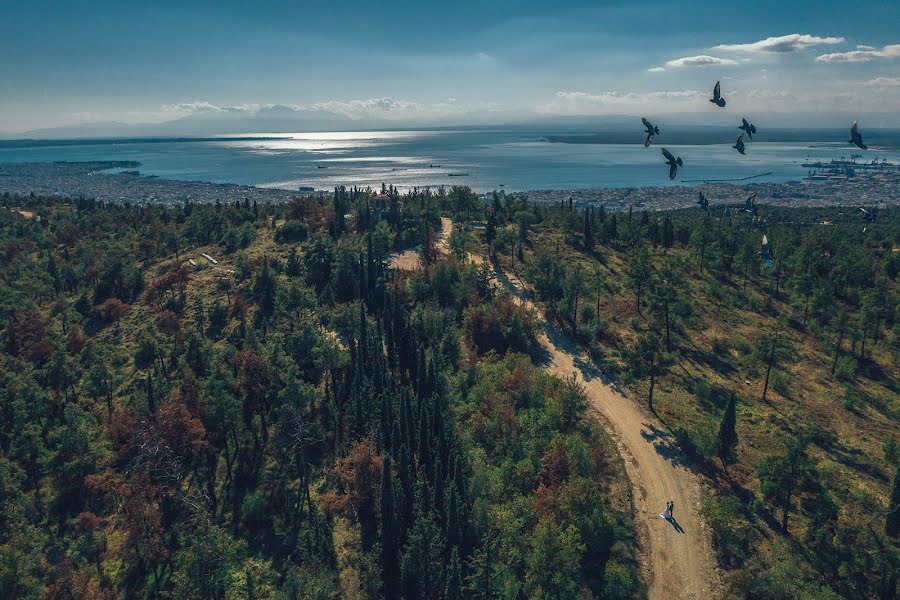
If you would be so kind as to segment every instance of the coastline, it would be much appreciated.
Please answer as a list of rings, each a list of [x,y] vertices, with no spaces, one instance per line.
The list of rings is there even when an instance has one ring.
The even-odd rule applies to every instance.
[[[297,196],[327,193],[331,190],[308,191],[201,181],[167,179],[139,173],[140,162],[133,161],[109,161],[0,163],[0,193],[24,196],[31,194],[71,198],[84,197],[110,202],[155,203],[166,204],[186,202],[231,202],[242,200],[276,203],[286,202]],[[880,173],[846,180],[816,182],[706,183],[701,186],[713,204],[728,205],[742,203],[747,193],[757,192],[760,202],[773,205],[798,207],[900,205],[900,198],[893,192],[900,184],[898,173]],[[574,207],[603,206],[608,210],[661,210],[695,207],[698,185],[531,190],[513,193],[527,195],[531,202],[556,203],[572,200]]]

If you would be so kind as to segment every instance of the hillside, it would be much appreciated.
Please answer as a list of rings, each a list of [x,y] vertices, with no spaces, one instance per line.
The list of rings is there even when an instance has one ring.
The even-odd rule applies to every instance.
[[[578,341],[607,376],[620,383],[665,426],[664,437],[678,445],[709,486],[703,509],[734,597],[890,597],[896,584],[896,548],[884,532],[897,532],[887,512],[897,503],[898,366],[896,318],[899,229],[896,209],[881,210],[876,223],[866,223],[856,209],[796,210],[763,206],[755,219],[732,206],[729,218],[715,218],[698,209],[671,213],[604,214],[598,211],[577,212],[564,205],[541,210],[497,198],[489,211],[486,237],[501,267],[522,277],[562,332]],[[723,444],[720,431],[734,393],[736,444]],[[773,263],[767,266],[759,244],[765,233]]]
[[[462,188],[449,195],[376,195],[340,188],[329,198],[299,199],[286,205],[189,204],[172,207],[107,205],[89,200],[2,197],[0,253],[5,267],[0,278],[0,504],[0,596],[22,598],[491,598],[525,596],[531,598],[641,597],[645,592],[638,569],[630,490],[614,444],[588,413],[583,387],[551,376],[535,363],[537,325],[533,315],[494,293],[482,268],[443,255],[435,245],[439,211],[474,208],[474,196]],[[423,269],[406,272],[387,268],[388,254],[420,243]]]

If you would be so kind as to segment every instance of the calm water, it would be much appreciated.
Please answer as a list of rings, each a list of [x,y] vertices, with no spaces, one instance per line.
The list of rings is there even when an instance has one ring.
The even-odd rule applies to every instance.
[[[272,134],[261,140],[178,141],[55,145],[25,148],[8,141],[0,145],[0,162],[118,160],[141,161],[140,173],[173,179],[209,181],[294,189],[304,185],[326,190],[340,184],[378,187],[383,182],[405,188],[414,186],[467,185],[477,191],[656,186],[669,185],[668,171],[656,143],[648,149],[641,144],[582,144],[551,143],[542,140],[544,132],[480,131],[406,131]],[[854,150],[845,143],[769,143],[759,141],[747,143],[747,156],[741,156],[727,144],[666,146],[685,163],[674,186],[714,179],[736,179],[771,172],[750,182],[798,180],[808,173],[801,163],[850,156]],[[900,152],[869,150],[863,157],[900,162]],[[468,173],[454,178],[449,173]],[[639,130],[635,139],[642,140]]]

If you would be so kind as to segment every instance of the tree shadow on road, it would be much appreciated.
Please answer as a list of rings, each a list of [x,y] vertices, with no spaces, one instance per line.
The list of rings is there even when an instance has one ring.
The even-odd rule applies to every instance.
[[[694,473],[703,473],[704,469],[688,456],[678,444],[674,434],[651,423],[643,422],[640,434],[647,442],[652,444],[657,453],[674,465],[680,466]],[[663,421],[663,426],[668,427]]]

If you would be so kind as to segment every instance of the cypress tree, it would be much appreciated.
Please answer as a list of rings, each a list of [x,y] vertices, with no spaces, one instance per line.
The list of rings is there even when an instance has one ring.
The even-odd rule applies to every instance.
[[[399,585],[398,560],[398,537],[396,523],[393,482],[390,455],[385,455],[382,467],[381,508],[381,532],[382,572],[385,598],[398,598]]]
[[[669,216],[666,216],[663,222],[662,235],[662,245],[667,248],[671,248],[673,246],[675,238],[673,222]]]
[[[727,472],[727,465],[735,460],[735,452],[738,441],[736,429],[736,400],[734,392],[732,392],[720,425],[718,438],[719,444],[718,454]]]
[[[445,600],[460,600],[462,597],[462,589],[460,561],[457,547],[453,547],[450,554],[450,560],[448,565],[446,582],[445,586],[444,595]]]
[[[445,499],[444,494],[444,483],[442,463],[439,456],[436,456],[434,461],[434,467],[432,484],[433,492],[433,505],[437,515],[441,515],[444,510]]]
[[[402,522],[404,527],[404,531],[412,525],[414,510],[414,493],[415,473],[413,464],[410,455],[409,447],[405,444],[401,444],[399,453],[398,474],[400,478],[401,486],[403,492],[401,510]]]
[[[420,413],[418,437],[418,455],[417,460],[420,474],[423,478],[427,477],[427,469],[430,463],[429,432],[429,428],[428,424],[429,418],[427,409],[424,406]]]
[[[493,243],[496,238],[497,232],[496,217],[494,211],[492,210],[488,212],[488,213],[484,236],[484,241],[488,246],[488,252],[489,256],[493,256]]]
[[[447,548],[452,547],[454,550],[461,545],[459,509],[455,485],[451,484],[447,492],[445,537]]]

